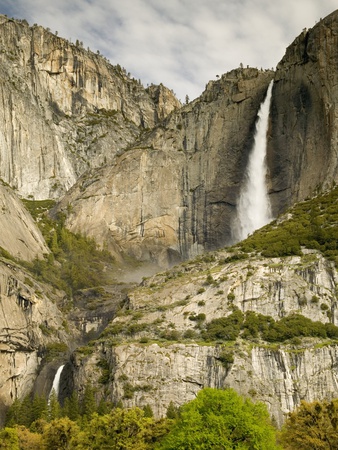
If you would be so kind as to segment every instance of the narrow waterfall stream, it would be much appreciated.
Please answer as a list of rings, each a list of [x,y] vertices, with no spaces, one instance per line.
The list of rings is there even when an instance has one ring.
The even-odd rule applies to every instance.
[[[254,144],[250,154],[248,164],[245,175],[245,180],[240,192],[239,200],[237,208],[237,215],[232,227],[233,240],[237,242],[244,239],[252,232],[268,223],[272,218],[270,204],[267,191],[266,180],[267,167],[266,164],[266,153],[267,135],[271,97],[273,81],[269,85],[266,96],[259,109],[255,135]]]
[[[53,389],[57,397],[58,397],[60,384],[60,379],[62,371],[64,367],[64,365],[61,365],[58,369],[54,377],[53,384],[51,390],[49,394],[49,400],[53,391]]]

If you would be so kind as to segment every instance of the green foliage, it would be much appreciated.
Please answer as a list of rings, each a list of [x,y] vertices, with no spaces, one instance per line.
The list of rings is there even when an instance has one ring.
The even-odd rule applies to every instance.
[[[152,409],[150,405],[148,404],[146,405],[142,408],[144,413],[144,417],[146,417],[150,418],[154,417],[154,414]]]
[[[99,378],[98,382],[102,384],[106,384],[109,382],[110,374],[110,368],[108,362],[106,361],[108,360],[102,359],[97,363],[97,366],[101,368],[101,372],[102,372],[101,376]]]
[[[215,319],[206,324],[206,329],[202,331],[202,336],[206,341],[224,340],[228,341],[235,340],[239,335],[244,316],[242,312],[237,310],[230,314],[229,316]]]
[[[3,450],[20,450],[19,441],[18,435],[16,430],[14,429],[5,427],[4,429],[0,430],[0,449]]]
[[[79,400],[78,395],[76,391],[73,391],[70,397],[69,397],[65,399],[63,408],[62,415],[68,417],[70,420],[75,421],[80,417],[80,411]]]
[[[279,320],[278,322],[270,321],[270,326],[262,331],[262,338],[267,341],[274,342],[282,342],[288,339],[291,339],[295,337],[304,337],[306,336],[324,338],[328,337],[328,330],[331,330],[333,327],[338,329],[332,324],[328,327],[329,324],[324,324],[318,321],[315,322],[299,314],[293,314]]]
[[[169,419],[177,419],[179,416],[179,409],[178,407],[174,405],[173,401],[170,401],[170,402],[167,409],[166,413],[166,417]]]
[[[227,341],[237,340],[238,335],[245,339],[255,339],[260,338],[269,342],[282,342],[293,339],[303,337],[312,337],[338,339],[338,327],[331,323],[323,323],[319,321],[314,321],[299,314],[292,314],[276,321],[270,316],[266,316],[252,311],[246,311],[245,317],[240,310],[236,310],[228,316],[215,319],[206,324],[205,329],[201,331],[203,339],[207,341],[216,341],[220,340]]]
[[[206,388],[198,393],[196,399],[182,406],[176,424],[164,439],[156,448],[160,450],[180,450],[201,449],[205,450],[228,449],[249,449],[272,450],[277,449],[275,431],[270,422],[266,406],[261,403],[255,403],[240,396],[233,389],[221,390]]]
[[[247,339],[260,337],[261,333],[266,333],[269,329],[271,325],[275,323],[274,319],[269,316],[265,316],[259,313],[256,313],[252,311],[247,311],[245,315],[245,320],[242,326],[243,330],[242,337]]]
[[[32,395],[26,395],[22,400],[16,399],[11,406],[7,412],[5,422],[7,426],[12,427],[15,425],[22,425],[26,427],[30,427],[33,422],[41,418],[46,419],[48,415],[48,409],[46,397],[35,395],[32,399]]]
[[[142,410],[138,408],[123,409],[119,407],[114,408],[105,402],[98,408],[103,414],[94,411],[93,405],[82,409],[83,417],[79,413],[79,402],[76,393],[61,410],[59,417],[39,418],[26,426],[17,426],[14,421],[0,432],[0,448],[36,450],[49,449],[90,450],[101,449],[139,450],[162,449],[213,449],[222,448],[247,449],[251,448],[274,449],[274,430],[270,424],[266,409],[263,405],[254,403],[241,397],[232,390],[223,391],[212,389],[205,389],[198,394],[196,399],[179,409],[172,402],[168,407],[167,418],[156,420],[150,407],[146,405]],[[24,402],[27,413],[32,421],[33,416],[28,408],[32,403],[31,398]],[[88,385],[87,390],[92,403],[94,390]],[[148,385],[136,389],[148,390]],[[268,439],[271,446],[265,446]],[[70,411],[75,412],[71,419]],[[186,442],[181,436],[186,435]]]
[[[124,394],[124,398],[127,399],[132,399],[134,395],[135,389],[135,387],[129,382],[125,382],[123,386]]]
[[[79,405],[80,413],[83,416],[87,416],[85,417],[89,418],[96,412],[97,408],[97,406],[95,396],[95,391],[93,387],[92,387],[90,383],[87,383],[85,387],[85,388],[82,400]]]
[[[266,257],[277,257],[301,254],[301,247],[320,250],[325,256],[337,263],[338,259],[338,187],[334,187],[331,191],[304,202],[297,204],[291,211],[291,218],[283,221],[277,225],[275,222],[254,233],[236,247],[243,252],[259,252]]]
[[[73,436],[77,435],[79,432],[79,428],[77,424],[76,424],[67,417],[65,417],[54,420],[46,426],[43,435],[43,440],[45,447],[49,450],[66,450],[70,448],[70,442]]]
[[[229,368],[234,361],[234,353],[232,350],[225,348],[223,349],[222,349],[217,359],[222,362],[222,363],[225,368]]]
[[[101,450],[106,448],[126,450],[133,449],[146,450],[151,448],[153,419],[145,416],[144,412],[140,408],[124,409],[116,408],[109,414],[102,416],[94,415],[84,430],[78,433],[73,439],[71,448],[79,450],[89,449],[94,450]]]
[[[31,201],[25,200],[24,203],[36,220],[51,251],[51,254],[46,255],[45,259],[35,259],[32,263],[24,262],[25,266],[30,270],[35,277],[71,294],[78,290],[102,285],[109,283],[109,271],[105,270],[109,267],[113,269],[114,265],[114,259],[108,251],[104,250],[100,250],[94,240],[86,237],[79,234],[75,234],[66,229],[64,225],[65,217],[60,215],[57,220],[52,220],[47,214],[47,210],[54,204],[49,201]]]
[[[194,321],[200,323],[206,320],[206,316],[205,313],[201,313],[197,314],[193,314],[189,315],[188,319],[192,321]]]
[[[45,349],[45,353],[44,358],[45,358],[45,362],[49,362],[58,358],[66,352],[68,351],[68,348],[66,344],[61,342],[55,342],[48,344]]]
[[[48,411],[47,413],[48,421],[51,421],[60,418],[62,413],[60,404],[59,404],[57,396],[54,390],[55,389],[53,389],[50,395],[48,405]]]
[[[290,413],[282,429],[279,439],[282,445],[285,450],[311,450],[315,449],[328,450],[338,448],[338,400],[336,399],[329,402],[325,400],[321,402],[317,401],[310,403],[302,401],[299,407],[294,412]]]

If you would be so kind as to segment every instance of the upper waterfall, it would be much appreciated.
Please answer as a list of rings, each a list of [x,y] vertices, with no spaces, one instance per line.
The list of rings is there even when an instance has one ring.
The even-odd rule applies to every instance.
[[[267,191],[266,178],[267,169],[266,162],[266,148],[270,106],[273,82],[271,81],[268,88],[266,96],[260,107],[257,118],[254,144],[250,154],[246,171],[244,183],[241,189],[237,209],[237,215],[232,227],[232,232],[234,241],[239,241],[246,238],[252,232],[268,223],[272,219],[271,214],[271,209]]]

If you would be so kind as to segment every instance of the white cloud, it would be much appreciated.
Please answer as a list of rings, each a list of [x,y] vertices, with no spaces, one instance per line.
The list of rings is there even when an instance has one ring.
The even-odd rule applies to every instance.
[[[336,0],[227,0],[123,0],[50,0],[0,0],[0,12],[20,18],[26,18],[30,24],[37,23],[59,33],[63,38],[83,41],[85,47],[89,46],[94,51],[99,50],[114,64],[119,63],[145,84],[153,82],[157,84],[161,82],[173,89],[182,101],[187,93],[191,99],[199,95],[208,81],[240,64],[266,68],[275,67],[284,54],[286,48],[305,27],[309,28],[336,8]]]

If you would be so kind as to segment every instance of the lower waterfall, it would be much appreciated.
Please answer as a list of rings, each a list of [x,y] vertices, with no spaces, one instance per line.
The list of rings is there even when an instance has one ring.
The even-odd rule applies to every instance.
[[[253,147],[249,157],[248,165],[246,170],[244,183],[242,186],[237,207],[237,214],[232,227],[232,235],[235,242],[245,239],[252,232],[268,223],[272,218],[270,204],[267,191],[266,180],[267,167],[266,164],[266,154],[267,134],[273,81],[269,85],[266,96],[260,107],[256,124],[255,138]]]
[[[64,365],[61,365],[58,369],[54,377],[54,378],[51,390],[49,394],[49,400],[53,391],[54,391],[56,395],[56,397],[58,397],[60,384],[60,379],[62,371],[64,367]]]

